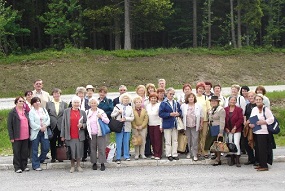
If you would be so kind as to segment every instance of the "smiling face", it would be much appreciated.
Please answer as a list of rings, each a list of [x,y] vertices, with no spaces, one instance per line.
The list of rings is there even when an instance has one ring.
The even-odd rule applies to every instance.
[[[157,103],[157,97],[154,96],[150,98],[150,102],[153,104]]]
[[[211,100],[210,103],[211,107],[217,107],[219,105],[219,101],[217,100]]]
[[[229,106],[235,106],[237,101],[236,97],[231,97],[229,101]]]
[[[145,97],[145,89],[144,88],[140,88],[137,90],[137,94],[142,97]]]
[[[89,102],[91,109],[96,110],[98,105],[97,101],[94,99],[93,99],[90,101]]]
[[[167,97],[170,101],[173,100],[174,94],[175,96],[175,91],[174,90],[170,90],[167,94]]]
[[[124,96],[122,99],[122,104],[124,105],[128,105],[130,101],[128,96]]]
[[[188,99],[188,102],[192,104],[195,103],[195,99],[193,95],[190,95]]]
[[[221,92],[221,88],[218,86],[217,85],[214,89],[214,94],[219,96]]]
[[[58,92],[54,92],[53,95],[54,100],[58,101],[60,98],[60,93]]]
[[[40,79],[38,82],[37,80],[34,84],[34,87],[36,91],[40,92],[42,90],[43,86],[43,83]]]
[[[255,102],[257,106],[258,107],[264,106],[263,105],[263,99],[259,96],[255,96]]]
[[[108,92],[102,91],[100,91],[99,94],[100,99],[104,99],[106,97],[107,93]]]
[[[185,95],[187,95],[191,93],[192,93],[192,89],[188,86],[186,86],[183,91]]]
[[[204,88],[203,87],[199,87],[197,90],[197,95],[202,95],[204,92]]]
[[[72,108],[75,110],[79,109],[80,105],[80,101],[76,100],[72,102]]]
[[[231,89],[231,95],[233,96],[237,96],[238,92],[238,89],[234,87],[232,88]]]
[[[255,103],[255,94],[250,92],[249,94],[248,92],[248,100],[251,102],[249,103],[253,103],[251,104]]]
[[[242,91],[242,96],[247,97],[248,97],[248,91],[245,89],[240,90]]]
[[[87,94],[86,92],[87,97],[91,98],[93,96],[94,90],[92,89],[87,89]]]
[[[136,105],[134,106],[138,109],[141,108],[142,104],[142,101],[138,99],[137,99],[134,104]]]
[[[20,97],[16,103],[16,107],[21,108],[23,108],[25,100],[21,97]]]

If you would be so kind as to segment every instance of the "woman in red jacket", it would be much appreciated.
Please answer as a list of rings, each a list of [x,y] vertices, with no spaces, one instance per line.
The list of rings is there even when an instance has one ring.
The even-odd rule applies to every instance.
[[[229,143],[233,143],[235,144],[237,148],[237,152],[232,155],[231,156],[231,161],[229,165],[231,166],[235,164],[233,163],[236,162],[236,166],[239,167],[241,167],[240,162],[240,141],[242,128],[243,120],[243,111],[240,107],[236,106],[237,98],[238,97],[233,96],[229,98],[229,106],[225,108],[226,115],[225,124],[225,132],[228,133]],[[234,158],[236,158],[236,161],[234,161]]]

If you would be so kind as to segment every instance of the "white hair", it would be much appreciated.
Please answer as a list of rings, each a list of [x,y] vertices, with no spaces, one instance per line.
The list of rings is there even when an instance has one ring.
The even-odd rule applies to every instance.
[[[88,102],[89,107],[90,105],[91,100],[92,101],[96,101],[97,105],[98,103],[98,102],[96,98],[95,97],[91,97]]]
[[[80,102],[81,102],[81,98],[78,96],[74,96],[72,99],[72,103],[77,102],[75,101]]]
[[[128,97],[129,101],[130,104],[132,100],[129,94],[128,93],[124,93],[120,95],[119,100],[121,104],[124,97]]]

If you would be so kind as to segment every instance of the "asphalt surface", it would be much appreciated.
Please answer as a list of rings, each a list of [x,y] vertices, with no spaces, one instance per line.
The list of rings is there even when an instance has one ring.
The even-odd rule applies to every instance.
[[[1,171],[0,177],[1,181],[0,190],[12,190],[16,191],[27,190],[50,190],[48,191],[59,190],[63,191],[66,190],[72,191],[81,190],[94,190],[107,191],[112,190],[117,191],[145,190],[154,191],[183,190],[229,190],[233,191],[238,190],[257,190],[266,191],[270,190],[277,191],[285,189],[285,182],[284,178],[285,174],[285,163],[275,163],[267,172],[258,172],[251,166],[243,166],[239,168],[232,166],[223,165],[214,167],[210,165],[195,165],[173,166],[161,166],[153,167],[147,166],[139,167],[117,168],[108,168],[103,172],[99,170],[95,171],[90,169],[85,169],[82,173],[76,172],[71,174],[67,170],[45,170],[41,172],[31,171],[17,174],[12,171]]]
[[[0,110],[3,109],[10,109],[14,107],[14,99],[16,98],[1,98],[0,101]],[[285,89],[285,85],[275,85],[273,86],[264,86],[267,92],[280,91],[284,91]],[[71,95],[63,95],[61,96],[62,100],[67,102],[68,104],[74,95],[73,94]],[[107,97],[113,99],[119,96],[119,93],[117,92],[111,92],[109,93],[108,93]],[[223,87],[222,90],[222,95],[226,95],[225,96],[230,94],[230,87]],[[176,96],[182,93],[182,91],[181,89],[177,89],[176,92]],[[249,86],[250,90],[255,90],[256,86]],[[135,92],[129,92],[131,96],[135,96]],[[95,92],[95,97],[98,96],[97,92],[96,94]]]

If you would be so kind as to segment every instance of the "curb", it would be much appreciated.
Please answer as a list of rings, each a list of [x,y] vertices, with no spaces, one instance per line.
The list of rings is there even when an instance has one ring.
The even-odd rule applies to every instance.
[[[177,160],[170,161],[166,159],[156,160],[146,159],[126,161],[121,161],[121,164],[117,164],[114,162],[107,163],[105,164],[106,168],[119,168],[132,167],[153,166],[167,166],[188,165],[210,165],[214,163],[214,160],[208,159],[204,160],[194,161],[191,159],[183,159],[185,158]],[[56,169],[69,169],[70,167],[70,163],[69,161],[65,161],[60,163],[59,162],[53,163],[41,164],[41,168],[45,170]],[[0,170],[14,170],[13,164],[0,164]],[[273,162],[285,162],[285,156],[278,156],[274,157]],[[89,160],[88,162],[81,162],[82,169],[83,168],[92,168],[92,164]],[[242,164],[246,162],[247,162],[247,157],[241,157],[240,161],[241,163]],[[221,162],[222,160],[222,164],[227,164],[227,158],[223,157],[222,156]],[[28,168],[32,169],[31,164],[28,164]]]

